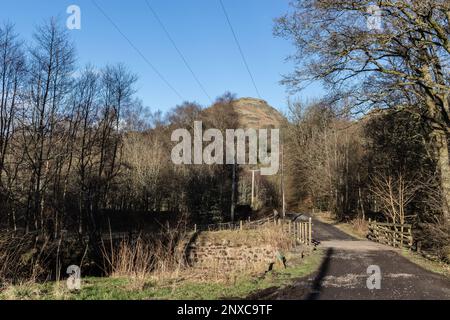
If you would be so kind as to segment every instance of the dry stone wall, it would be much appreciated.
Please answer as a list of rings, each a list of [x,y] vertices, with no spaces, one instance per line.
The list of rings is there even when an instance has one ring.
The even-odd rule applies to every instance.
[[[221,243],[206,242],[192,243],[189,248],[189,259],[194,266],[198,268],[223,270],[225,272],[235,270],[240,270],[250,268],[264,268],[276,260],[277,249],[269,244],[251,245],[235,243],[231,241],[224,241]]]

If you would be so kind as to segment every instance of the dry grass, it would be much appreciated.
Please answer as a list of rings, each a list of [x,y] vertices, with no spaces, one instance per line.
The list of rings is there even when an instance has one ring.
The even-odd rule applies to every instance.
[[[109,270],[109,275],[115,277],[145,278],[149,275],[153,268],[154,258],[154,250],[152,250],[152,246],[146,241],[139,237],[136,241],[122,240],[118,246],[114,247],[108,252],[103,249],[103,256],[107,265],[107,269]]]
[[[137,287],[144,287],[149,281],[156,284],[168,283],[175,288],[180,281],[193,281],[199,283],[233,283],[244,275],[253,275],[260,274],[267,269],[268,263],[264,261],[256,262],[251,261],[245,262],[239,261],[231,270],[223,271],[223,261],[212,259],[198,266],[188,267],[185,262],[183,238],[176,234],[174,230],[166,230],[167,234],[165,240],[150,241],[141,237],[134,241],[125,240],[115,247],[107,249],[105,244],[103,252],[107,274],[112,277],[121,278],[125,277],[132,280],[130,285]],[[202,245],[213,244],[235,246],[243,245],[267,248],[273,252],[274,262],[276,251],[287,252],[292,249],[293,243],[287,234],[282,231],[281,227],[269,224],[253,230],[231,231],[202,232],[196,241]],[[238,249],[236,254],[240,254]]]
[[[130,279],[131,289],[141,289],[151,280],[169,279],[178,277],[181,269],[185,266],[184,248],[187,240],[191,235],[186,233],[186,219],[184,218],[179,220],[177,225],[173,227],[161,225],[161,231],[157,234],[150,236],[139,236],[134,240],[125,239],[116,244],[111,238],[108,245],[102,243],[102,252],[104,263],[104,270],[107,275],[114,278],[126,278]]]
[[[277,249],[287,251],[292,248],[292,242],[289,236],[283,231],[281,226],[277,226],[271,223],[268,223],[256,229],[230,231],[228,230],[202,233],[199,237],[198,241],[201,243],[224,244],[222,243],[237,244],[255,245],[268,244]]]
[[[49,241],[48,237],[32,234],[22,235],[11,232],[2,232],[0,235],[0,282],[35,282],[37,279],[44,278],[49,274],[50,263],[57,251],[57,243]]]
[[[356,218],[352,220],[351,219],[350,224],[355,233],[361,237],[365,237],[367,235],[368,231],[368,221],[365,220],[361,218]]]

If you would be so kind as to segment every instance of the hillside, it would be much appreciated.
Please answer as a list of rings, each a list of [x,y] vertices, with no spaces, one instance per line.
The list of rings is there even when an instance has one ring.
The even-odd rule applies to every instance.
[[[242,98],[234,101],[232,104],[233,111],[238,115],[239,128],[252,128],[256,129],[267,128],[280,128],[285,119],[281,113],[270,105],[264,100],[252,98]],[[210,107],[208,111],[213,111],[217,106]]]

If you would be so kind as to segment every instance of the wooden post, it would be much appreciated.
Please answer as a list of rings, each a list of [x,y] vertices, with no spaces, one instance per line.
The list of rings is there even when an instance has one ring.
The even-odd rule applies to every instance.
[[[391,246],[395,247],[396,243],[395,241],[395,237],[389,235],[393,235],[392,234],[395,236],[395,225],[394,228],[394,232],[392,233],[390,233],[387,231],[388,236],[390,236],[391,240]],[[389,230],[388,227],[387,229]]]
[[[302,235],[302,243],[305,243],[305,223],[301,223]]]
[[[393,240],[393,247],[397,247],[398,246],[397,239],[397,235],[398,231],[397,230],[397,226],[394,225]]]
[[[251,195],[251,207],[253,211],[254,208],[254,188],[255,176],[255,172],[256,171],[252,170],[252,178]]]
[[[412,249],[413,242],[412,233],[412,229],[410,226],[409,231],[409,247],[411,251]]]
[[[307,242],[307,223],[303,223],[303,238],[305,245]]]
[[[291,222],[289,219],[288,224],[288,233],[290,237],[291,235]]]
[[[195,224],[194,227],[194,232],[197,232],[197,224]]]
[[[400,247],[403,248],[403,242],[404,238],[403,234],[404,230],[403,224],[402,223],[401,230],[401,236],[400,240],[401,238],[400,243],[401,241]]]
[[[299,228],[299,232],[298,230],[299,234],[299,241],[302,242],[302,224],[300,221],[298,226]]]
[[[243,230],[243,223],[241,219],[240,222],[240,230]]]
[[[311,245],[312,237],[312,220],[313,219],[309,218],[309,230],[308,243],[309,247]]]
[[[281,180],[281,181],[282,207],[282,213],[283,219],[285,219],[286,213],[285,195],[284,184],[284,156],[283,139],[283,135],[281,138]]]

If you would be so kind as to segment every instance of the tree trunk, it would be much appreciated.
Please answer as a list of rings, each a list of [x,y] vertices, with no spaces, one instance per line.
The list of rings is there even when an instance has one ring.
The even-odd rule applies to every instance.
[[[445,220],[450,224],[450,165],[448,145],[448,140],[445,132],[441,131],[435,134],[436,142],[436,146],[438,166],[440,173],[440,180],[442,193],[443,203],[443,212]]]

